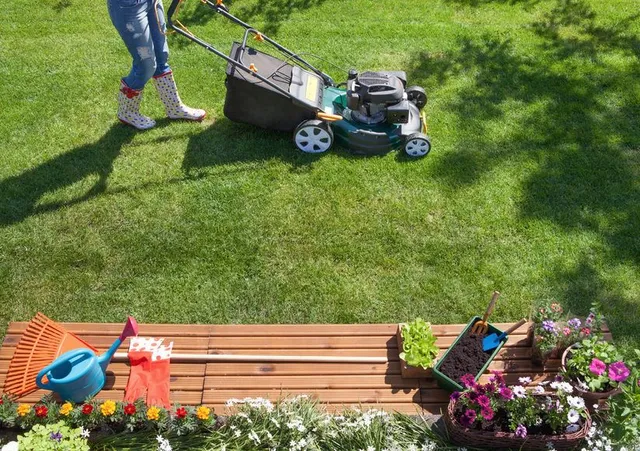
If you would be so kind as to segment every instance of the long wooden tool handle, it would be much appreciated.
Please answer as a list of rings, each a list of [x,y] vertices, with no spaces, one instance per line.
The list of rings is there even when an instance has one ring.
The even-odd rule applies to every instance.
[[[268,362],[291,363],[311,362],[320,363],[376,363],[381,364],[388,363],[388,357],[361,356],[357,357],[343,356],[317,356],[307,355],[303,356],[297,355],[242,355],[220,354],[183,354],[171,353],[170,361],[193,362]],[[116,353],[113,357],[112,361],[128,362],[128,357],[127,353]]]
[[[493,294],[492,298],[484,315],[482,319],[482,322],[486,322],[489,316],[492,312],[497,301],[500,295],[499,291],[494,291]]]
[[[517,323],[512,326],[503,333],[504,335],[508,335],[520,327],[524,324],[525,324],[527,320],[524,318]]]

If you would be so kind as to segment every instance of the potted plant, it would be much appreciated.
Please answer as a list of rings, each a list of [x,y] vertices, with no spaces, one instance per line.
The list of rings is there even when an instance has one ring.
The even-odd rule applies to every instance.
[[[413,322],[400,324],[397,333],[398,347],[400,351],[401,374],[403,378],[422,378],[431,377],[433,368],[440,349],[436,345],[436,338],[432,331],[431,324],[420,318],[416,318]]]
[[[615,345],[597,336],[593,336],[571,346],[564,351],[562,358],[562,372],[571,383],[579,394],[583,397],[590,407],[602,400],[612,397],[620,393],[620,385],[626,381],[630,375],[630,370]]]
[[[637,366],[640,361],[640,351],[635,349],[635,364],[631,370],[631,375],[624,384],[621,385],[621,393],[609,401],[609,410],[607,414],[607,436],[614,441],[615,445],[631,449],[640,442],[640,368]]]
[[[532,362],[537,365],[545,365],[549,359],[560,359],[566,348],[581,340],[599,328],[596,314],[592,312],[584,323],[577,317],[569,319],[558,302],[541,304],[534,309],[532,316]]]
[[[479,316],[474,316],[453,343],[447,350],[434,367],[433,374],[440,387],[450,391],[462,390],[462,376],[468,373],[475,375],[475,380],[479,379],[499,352],[507,339],[502,340],[496,349],[486,352],[482,348],[482,341],[485,336],[495,333],[499,335],[503,332],[488,322],[488,330],[486,334],[473,334],[471,329],[476,322],[481,320]]]
[[[583,399],[572,395],[573,387],[565,382],[555,382],[550,385],[556,391],[547,395],[544,388],[539,386],[534,390],[529,390],[523,385],[507,386],[501,374],[495,372],[487,384],[478,384],[471,373],[463,377],[464,390],[452,393],[450,401],[445,417],[445,423],[451,440],[460,445],[501,449],[505,448],[523,450],[546,450],[551,443],[556,450],[573,449],[587,434],[591,425],[591,419]],[[520,378],[523,384],[530,382],[530,378]]]

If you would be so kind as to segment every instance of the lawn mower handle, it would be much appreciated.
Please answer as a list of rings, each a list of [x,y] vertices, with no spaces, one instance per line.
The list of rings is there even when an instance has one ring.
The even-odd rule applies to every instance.
[[[267,36],[259,32],[249,25],[228,12],[227,7],[219,1],[201,0],[199,1],[212,9],[217,13],[248,30],[246,31],[243,46],[246,41],[246,36],[248,32],[253,32],[263,40],[269,43],[275,47],[280,51],[315,73],[322,78],[326,86],[335,86],[335,83],[329,75],[316,68],[306,61]],[[172,0],[168,10],[167,21],[167,25],[178,33],[197,43],[218,56],[224,59],[229,63],[251,75],[255,76],[277,90],[289,97],[289,93],[281,89],[270,81],[229,57],[212,46],[189,32],[181,26],[176,26],[173,21],[173,17],[179,8],[179,6],[184,0]]]

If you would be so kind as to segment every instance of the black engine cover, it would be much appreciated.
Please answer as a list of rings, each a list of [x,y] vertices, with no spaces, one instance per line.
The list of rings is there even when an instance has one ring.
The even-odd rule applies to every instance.
[[[393,104],[402,100],[404,89],[404,83],[398,76],[393,73],[385,72],[364,72],[348,82],[348,90],[357,94],[361,103],[384,104]]]

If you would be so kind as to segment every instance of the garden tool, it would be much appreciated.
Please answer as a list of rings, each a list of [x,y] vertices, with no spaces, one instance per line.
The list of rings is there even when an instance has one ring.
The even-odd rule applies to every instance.
[[[71,350],[81,348],[87,348],[97,352],[95,348],[44,315],[38,312],[34,318],[29,322],[20,339],[10,363],[3,389],[5,393],[21,397],[38,390],[35,380],[38,373],[44,366],[48,365],[61,355]]]
[[[472,328],[471,333],[477,335],[483,335],[487,333],[488,329],[488,325],[487,320],[494,308],[496,302],[500,295],[499,291],[494,291],[492,298],[484,315],[482,320],[478,321],[474,324]]]
[[[88,398],[93,396],[103,388],[106,378],[106,369],[117,349],[125,339],[138,334],[138,327],[134,317],[129,317],[122,333],[105,353],[98,357],[93,350],[86,348],[74,349],[63,354],[39,372],[35,380],[38,387],[52,391],[58,394],[63,401],[83,402]]]
[[[163,344],[164,339],[158,339],[141,337],[131,339],[128,356],[131,369],[125,392],[124,400],[132,403],[146,395],[147,406],[170,407],[170,360],[173,341],[167,345]]]
[[[139,109],[142,98],[142,90],[136,90],[129,87],[125,82],[121,80],[120,89],[118,93],[118,107],[117,116],[120,121],[125,124],[130,125],[140,130],[144,130],[152,128],[156,124],[154,120],[139,113]]]
[[[500,342],[512,332],[519,328],[521,326],[526,323],[526,319],[522,319],[511,327],[499,335],[495,333],[488,336],[483,339],[483,351],[487,352],[494,349],[499,346]]]

